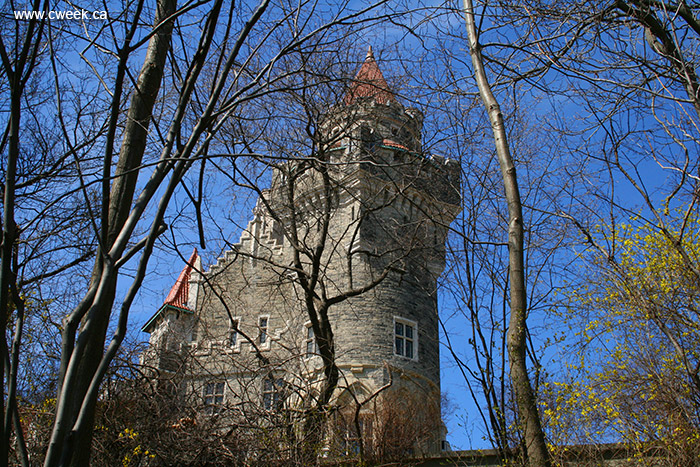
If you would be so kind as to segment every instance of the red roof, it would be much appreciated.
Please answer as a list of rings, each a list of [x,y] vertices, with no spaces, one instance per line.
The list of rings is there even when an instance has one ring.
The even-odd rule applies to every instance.
[[[189,296],[189,281],[194,264],[198,257],[197,249],[195,248],[187,264],[182,271],[174,285],[170,291],[164,302],[164,305],[169,305],[185,309],[189,309],[187,305]]]
[[[390,91],[386,81],[374,58],[372,49],[370,45],[364,62],[352,83],[344,99],[344,104],[349,105],[355,103],[357,99],[372,98],[378,103],[385,104],[396,101],[394,94]]]
[[[382,144],[386,146],[392,147],[400,149],[407,151],[410,150],[405,146],[400,144],[392,140],[388,139],[383,139],[383,140]]]

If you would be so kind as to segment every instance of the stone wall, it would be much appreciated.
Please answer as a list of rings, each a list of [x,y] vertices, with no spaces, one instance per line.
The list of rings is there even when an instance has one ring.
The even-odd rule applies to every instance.
[[[194,299],[192,316],[180,320],[165,314],[151,332],[154,338],[172,340],[176,335],[167,336],[176,319],[183,358],[187,394],[194,399],[217,400],[221,382],[226,406],[244,410],[249,405],[265,405],[267,380],[283,380],[291,404],[311,396],[320,379],[321,357],[309,353],[309,316],[298,279],[300,272],[293,267],[295,255],[299,254],[304,272],[309,273],[318,259],[316,293],[328,297],[350,295],[328,309],[336,346],[336,362],[341,372],[336,398],[350,389],[369,397],[390,383],[395,390],[403,389],[430,398],[425,405],[439,408],[440,386],[437,293],[437,279],[444,267],[444,244],[448,226],[459,211],[459,165],[438,157],[425,157],[421,152],[422,115],[414,109],[406,109],[395,101],[383,104],[366,99],[332,109],[322,123],[316,157],[282,163],[275,168],[270,188],[262,191],[251,220],[237,243],[203,274],[193,274],[189,292]],[[331,215],[326,229],[323,215]],[[371,287],[380,276],[385,278]]]

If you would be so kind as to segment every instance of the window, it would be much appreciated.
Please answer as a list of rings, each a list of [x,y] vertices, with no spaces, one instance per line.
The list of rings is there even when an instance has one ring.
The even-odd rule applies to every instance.
[[[281,378],[268,377],[263,382],[263,389],[262,393],[263,399],[263,405],[266,410],[277,410],[281,409],[285,398],[285,381]]]
[[[225,382],[213,382],[211,383],[206,383],[204,387],[204,404],[207,408],[207,412],[211,414],[216,413],[219,411],[224,401],[224,392]]]
[[[372,422],[371,415],[366,413],[360,414],[358,420],[359,427],[355,424],[354,417],[354,412],[348,412],[340,414],[338,422],[338,439],[340,451],[342,455],[351,457],[359,455],[360,451],[360,440],[364,440],[365,448],[372,440]]]
[[[406,358],[415,359],[416,355],[417,341],[417,327],[416,323],[405,319],[395,318],[394,329],[395,354]]]
[[[263,345],[267,343],[268,339],[268,325],[269,317],[259,317],[259,344]]]
[[[309,323],[306,327],[305,348],[305,355],[307,358],[318,354],[318,346],[315,337],[313,326]]]
[[[231,321],[229,331],[228,342],[229,346],[235,348],[238,343],[239,327],[239,319],[236,318]]]

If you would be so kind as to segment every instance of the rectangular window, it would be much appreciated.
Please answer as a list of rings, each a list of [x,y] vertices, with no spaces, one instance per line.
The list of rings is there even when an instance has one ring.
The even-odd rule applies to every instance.
[[[316,342],[314,330],[312,325],[308,324],[306,328],[305,349],[305,355],[307,358],[318,354],[318,347]]]
[[[280,378],[267,377],[263,382],[263,389],[262,393],[263,399],[263,405],[266,410],[277,410],[281,409],[285,398],[285,386],[284,379]]]
[[[230,347],[236,347],[238,340],[239,319],[233,319],[230,324],[228,343]]]
[[[394,336],[395,340],[395,354],[401,356],[412,359],[415,359],[416,346],[417,328],[416,323],[406,320],[395,318]]]
[[[339,428],[340,448],[344,456],[357,456],[360,452],[360,439],[363,439],[365,443],[372,439],[372,420],[370,414],[360,414],[358,419],[359,431],[357,431],[358,427],[354,424],[354,414],[343,414],[340,418]]]
[[[225,382],[213,382],[211,383],[206,383],[204,387],[204,404],[207,408],[207,413],[215,413],[219,411],[224,401],[224,394]]]
[[[267,343],[268,339],[268,317],[260,317],[259,320],[259,344],[263,345]]]

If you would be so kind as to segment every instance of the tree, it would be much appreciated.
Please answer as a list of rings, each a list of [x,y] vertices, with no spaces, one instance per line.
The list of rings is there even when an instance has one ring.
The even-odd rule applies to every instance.
[[[545,166],[561,169],[562,196],[550,204],[525,206],[551,216],[559,216],[580,232],[580,243],[593,248],[605,258],[615,258],[620,245],[614,240],[620,222],[653,225],[677,250],[687,270],[694,272],[698,269],[683,245],[688,229],[675,230],[669,227],[674,222],[663,214],[681,205],[684,211],[676,211],[677,222],[684,225],[697,209],[697,160],[694,156],[697,140],[694,82],[696,38],[694,8],[683,3],[647,2],[617,2],[592,5],[575,2],[533,2],[526,4],[483,4],[478,29],[483,42],[481,50],[485,66],[493,72],[495,86],[513,86],[513,101],[528,106],[529,111],[551,135],[541,149],[557,162]],[[564,287],[574,281],[586,281],[586,274],[574,278],[572,273],[561,268],[547,272]],[[596,223],[609,230],[605,241],[589,242]],[[551,302],[553,307],[566,306],[565,299]],[[572,263],[573,254],[565,262]]]
[[[69,199],[57,195],[50,199],[29,196],[29,190],[41,186],[44,193],[69,193],[79,200],[85,247],[74,251],[75,238],[54,238],[55,266],[36,276],[46,279],[63,273],[63,277],[88,257],[91,245],[97,245],[97,257],[81,300],[71,300],[75,307],[62,318],[62,337],[54,427],[44,465],[83,465],[88,462],[94,413],[102,380],[126,333],[130,308],[142,283],[159,236],[166,230],[165,221],[189,170],[212,158],[207,153],[209,143],[229,119],[237,119],[243,104],[275,91],[288,70],[278,72],[277,64],[310,39],[347,22],[361,21],[367,9],[345,10],[327,18],[313,19],[316,6],[305,2],[290,9],[263,1],[256,5],[233,5],[227,11],[222,1],[186,3],[179,8],[174,1],[162,1],[151,12],[145,2],[130,3],[121,11],[108,11],[106,23],[93,22],[83,30],[78,22],[57,27],[36,15],[26,23],[19,19],[9,20],[13,37],[11,53],[2,43],[3,70],[11,96],[5,184],[1,304],[7,310],[12,283],[25,284],[28,278],[18,277],[17,263],[27,272],[38,266],[36,239],[27,237],[20,255],[35,252],[30,257],[12,257],[17,241],[16,218],[27,219],[29,212],[42,213],[34,219],[49,220],[56,200]],[[41,178],[30,171],[19,173],[27,178],[16,184],[16,167],[26,163],[20,137],[33,129],[19,122],[32,121],[39,140],[43,130],[58,135],[57,163],[48,163]],[[10,441],[9,420],[18,420],[13,386],[21,361],[20,342],[22,331],[21,290],[15,290],[14,304],[18,306],[12,359],[2,359],[10,375],[3,438],[3,459]],[[48,105],[39,94],[22,94],[25,86],[38,76],[38,70],[52,78],[55,95]],[[132,266],[133,279],[123,299],[117,299],[122,289],[118,283]],[[16,203],[18,186],[34,204]],[[145,54],[140,73],[132,69],[138,55]],[[105,343],[111,322],[117,328],[105,350]],[[48,11],[49,3],[34,2],[32,9]],[[193,41],[193,29],[183,26],[190,21],[201,27]],[[75,177],[66,182],[66,167],[74,168]],[[61,53],[74,55],[82,60],[65,60]],[[124,96],[132,88],[130,104],[123,103]],[[21,437],[22,431],[15,421],[15,435]],[[119,154],[114,153],[120,137]]]
[[[650,302],[649,278],[639,280],[639,267],[624,259],[628,246],[624,244],[630,232],[644,233],[642,242],[650,248],[657,244],[670,260],[656,267],[675,288],[698,282],[697,263],[688,244],[697,209],[697,158],[692,155],[697,147],[697,88],[695,46],[697,42],[696,9],[682,2],[614,2],[610,4],[586,5],[577,2],[545,3],[539,2],[505,9],[498,12],[513,21],[514,43],[507,46],[509,66],[497,68],[512,79],[532,83],[548,95],[567,95],[578,107],[571,109],[578,120],[563,118],[551,126],[561,132],[567,148],[585,161],[586,173],[598,182],[582,179],[581,187],[590,186],[590,192],[573,190],[571,197],[583,206],[592,196],[608,207],[603,211],[585,208],[577,213],[560,208],[559,215],[571,222],[582,233],[582,242],[599,256],[582,256],[591,267],[615,270],[613,284],[625,283],[627,300],[648,313],[647,326],[657,327],[654,336],[663,336],[674,355],[670,358],[684,369],[683,381],[691,383],[684,391],[694,392],[694,356],[659,312],[657,303]],[[622,335],[611,338],[617,351],[615,358],[637,368],[641,361],[624,342],[635,339]],[[601,371],[616,371],[617,365],[612,360],[600,364]],[[675,423],[669,419],[660,419],[659,425],[672,430]],[[590,277],[584,274],[570,282],[586,284]],[[647,428],[639,428],[635,436],[646,436]],[[648,365],[657,360],[658,355],[645,357]],[[569,394],[586,394],[581,390],[571,390]],[[584,334],[592,331],[584,326]]]
[[[581,340],[575,347],[577,356],[572,371],[578,381],[554,381],[549,384],[551,395],[547,411],[550,429],[558,436],[574,435],[577,443],[597,443],[611,439],[622,439],[640,454],[656,448],[674,465],[686,465],[697,459],[700,398],[697,383],[699,364],[697,350],[700,334],[697,323],[698,303],[698,284],[692,271],[685,267],[685,258],[653,223],[639,227],[626,224],[618,226],[616,239],[608,239],[619,245],[616,257],[595,261],[596,271],[590,282],[570,291],[574,315],[569,318],[573,323],[582,323]],[[681,229],[688,228],[689,232],[683,239],[683,251],[695,262],[700,252],[697,217],[692,216],[684,226],[674,214],[668,214],[668,230],[678,238]],[[566,413],[581,414],[572,425]]]
[[[7,44],[0,39],[0,57],[2,64],[3,103],[9,110],[0,146],[5,162],[3,169],[3,206],[2,267],[0,277],[0,308],[6,311],[7,319],[2,320],[2,341],[0,345],[0,365],[7,398],[0,402],[4,419],[0,436],[0,458],[7,459],[13,429],[16,437],[19,461],[26,466],[29,462],[23,437],[17,400],[18,392],[22,391],[25,398],[36,389],[21,384],[37,384],[26,369],[35,363],[32,358],[22,359],[22,345],[32,348],[25,356],[32,356],[42,340],[47,343],[52,340],[48,333],[34,334],[35,342],[25,342],[25,330],[51,325],[44,312],[48,301],[40,292],[40,284],[69,272],[92,256],[93,244],[72,239],[64,244],[65,237],[84,232],[87,226],[81,210],[84,206],[71,190],[64,190],[70,183],[65,180],[77,173],[70,166],[70,154],[60,152],[52,138],[58,136],[55,130],[42,132],[46,120],[39,103],[35,106],[30,102],[43,102],[47,93],[38,86],[38,81],[48,75],[45,50],[41,47],[47,36],[47,23],[35,17],[25,22],[3,18],[3,30],[13,32],[4,37],[13,39]],[[37,11],[47,8],[48,2],[35,1],[31,6]],[[54,261],[52,256],[65,254],[71,256],[67,262]],[[45,190],[55,188],[57,192],[47,196]],[[12,339],[9,349],[7,343],[8,336]],[[87,134],[85,144],[91,144]]]
[[[482,101],[488,113],[502,175],[509,215],[508,221],[509,229],[508,233],[510,290],[510,315],[507,342],[511,381],[518,410],[518,421],[523,427],[523,442],[529,464],[546,466],[551,464],[545,441],[538,410],[537,399],[532,387],[527,367],[527,297],[525,280],[523,218],[518,182],[508,143],[502,112],[486,76],[479,43],[479,36],[476,28],[474,8],[471,0],[464,0],[464,12],[469,41],[469,48],[476,79]]]

